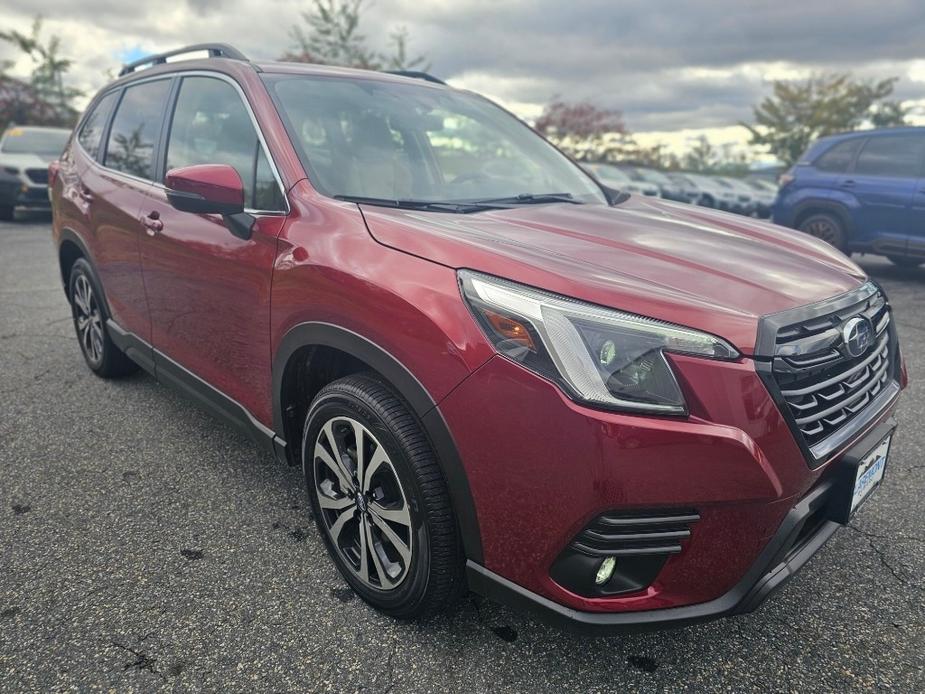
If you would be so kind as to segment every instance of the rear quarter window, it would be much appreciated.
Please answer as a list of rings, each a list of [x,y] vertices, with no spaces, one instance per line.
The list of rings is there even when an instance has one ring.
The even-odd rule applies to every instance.
[[[864,141],[864,138],[853,138],[838,143],[826,150],[822,155],[818,157],[814,163],[815,168],[821,171],[833,173],[843,173],[848,171],[852,164],[859,149]]]
[[[154,180],[154,154],[163,120],[164,106],[168,95],[170,79],[164,79],[127,87],[119,104],[111,127],[105,155],[105,166],[143,179]]]
[[[117,92],[112,92],[102,97],[93,108],[85,119],[78,135],[78,140],[86,152],[94,159],[98,159],[101,153],[100,147],[104,131],[117,98]]]

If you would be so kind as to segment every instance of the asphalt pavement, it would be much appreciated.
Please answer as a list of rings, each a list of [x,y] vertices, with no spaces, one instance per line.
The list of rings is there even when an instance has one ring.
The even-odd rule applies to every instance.
[[[111,383],[92,376],[82,361],[62,290],[47,218],[0,225],[0,691],[308,691],[445,692],[812,691],[925,690],[925,384],[925,270],[899,270],[880,258],[861,258],[859,262],[885,286],[892,300],[911,379],[899,412],[900,425],[882,487],[795,579],[752,614],[672,631],[602,638],[574,637],[479,598],[468,598],[450,615],[422,623],[399,623],[368,608],[339,578],[308,515],[300,474],[274,462],[247,440],[145,374]]]

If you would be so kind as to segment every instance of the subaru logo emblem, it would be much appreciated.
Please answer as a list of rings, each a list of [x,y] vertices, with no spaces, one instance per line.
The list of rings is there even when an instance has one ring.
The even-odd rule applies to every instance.
[[[852,357],[858,357],[865,353],[871,343],[873,330],[870,322],[867,318],[861,317],[855,317],[845,322],[842,328],[842,336],[847,354]]]

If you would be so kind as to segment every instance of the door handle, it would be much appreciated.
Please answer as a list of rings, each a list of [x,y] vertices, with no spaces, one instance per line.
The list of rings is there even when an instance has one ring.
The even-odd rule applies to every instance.
[[[87,189],[83,187],[78,189],[78,195],[81,200],[86,203],[92,203],[94,199],[93,194]]]
[[[153,211],[146,216],[142,218],[142,222],[146,230],[146,232],[150,237],[162,231],[164,227],[163,222],[160,220],[158,211]]]
[[[855,181],[850,179],[846,180],[841,183],[841,187],[850,188],[855,186]]]

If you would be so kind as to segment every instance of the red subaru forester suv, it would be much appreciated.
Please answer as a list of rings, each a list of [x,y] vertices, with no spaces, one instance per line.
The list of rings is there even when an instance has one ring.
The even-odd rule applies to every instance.
[[[840,252],[806,235],[715,211],[623,194],[602,186],[523,123],[477,94],[453,89],[426,75],[398,75],[308,65],[252,63],[230,46],[211,44],[153,56],[128,67],[92,101],[61,159],[51,167],[55,241],[83,357],[97,375],[114,378],[142,367],[245,431],[290,465],[301,465],[319,530],[342,576],[367,602],[396,617],[422,616],[449,604],[465,587],[563,624],[593,629],[674,625],[752,610],[815,553],[881,480],[895,424],[893,410],[906,378],[887,297]],[[196,50],[208,57],[169,61]]]

